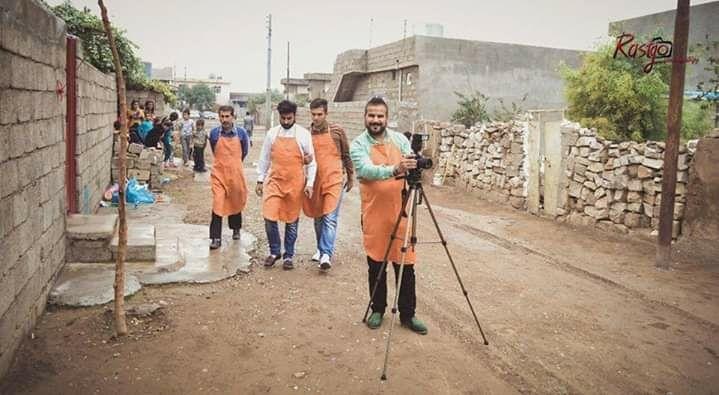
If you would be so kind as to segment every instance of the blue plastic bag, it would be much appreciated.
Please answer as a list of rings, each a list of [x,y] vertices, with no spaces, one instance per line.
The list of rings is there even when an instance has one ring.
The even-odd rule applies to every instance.
[[[148,190],[146,185],[139,185],[135,177],[128,180],[125,190],[126,203],[135,204],[151,204],[155,203],[155,198],[151,191]],[[112,203],[119,203],[119,194],[114,191],[112,198]]]

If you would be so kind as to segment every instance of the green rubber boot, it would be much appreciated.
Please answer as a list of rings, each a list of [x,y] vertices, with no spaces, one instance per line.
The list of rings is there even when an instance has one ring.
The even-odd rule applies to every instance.
[[[372,329],[376,329],[380,327],[382,323],[383,319],[383,315],[381,313],[377,312],[373,312],[369,317],[367,321],[367,326]]]
[[[428,333],[428,329],[427,327],[422,321],[415,317],[412,317],[411,321],[401,323],[403,326],[407,327],[414,332],[422,335],[426,335]]]

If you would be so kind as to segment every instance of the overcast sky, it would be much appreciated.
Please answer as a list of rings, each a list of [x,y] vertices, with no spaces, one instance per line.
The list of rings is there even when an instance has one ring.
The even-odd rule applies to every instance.
[[[267,46],[266,15],[272,13],[272,88],[280,88],[280,79],[286,75],[287,41],[291,46],[290,72],[292,77],[301,77],[304,72],[331,72],[337,54],[349,49],[367,48],[370,42],[375,46],[402,39],[405,19],[408,37],[427,23],[443,24],[445,37],[575,49],[592,49],[599,40],[606,39],[608,22],[674,9],[677,0],[604,0],[600,1],[548,0],[525,1],[513,0],[482,2],[475,0],[410,1],[372,0],[353,1],[309,0],[298,1],[272,0],[237,1],[233,0],[105,0],[113,24],[126,29],[128,37],[139,46],[139,55],[155,67],[175,66],[178,76],[184,75],[186,66],[188,77],[205,78],[212,72],[232,82],[232,91],[264,92],[266,84],[266,60]],[[71,0],[76,7],[86,6],[99,16],[99,9],[95,0]],[[52,6],[63,0],[48,0]],[[692,5],[708,2],[694,0]]]

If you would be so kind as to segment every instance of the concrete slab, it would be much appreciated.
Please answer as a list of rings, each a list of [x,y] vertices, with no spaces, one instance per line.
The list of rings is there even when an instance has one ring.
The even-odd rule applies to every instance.
[[[63,269],[49,294],[48,303],[59,305],[81,307],[105,304],[114,300],[114,291],[113,287],[115,274],[113,265],[103,264],[69,263]],[[126,273],[125,282],[125,296],[131,296],[141,289],[141,285],[137,278],[130,273]]]
[[[154,261],[156,257],[156,249],[155,226],[150,224],[135,222],[128,223],[128,238],[126,262],[131,262]],[[119,243],[119,226],[110,244],[110,250],[112,253],[113,260],[117,258],[117,251]]]
[[[74,214],[67,217],[66,222],[66,238],[70,239],[93,240],[110,239],[115,231],[115,226],[118,218],[116,214],[102,215],[86,215]]]
[[[255,248],[257,240],[255,236],[243,230],[240,241],[234,241],[228,233],[224,238],[222,248],[213,251],[209,251],[208,227],[204,225],[178,224],[164,226],[159,229],[157,240],[158,258],[153,267],[135,265],[132,269],[142,284],[163,284],[184,282],[191,283],[206,283],[218,281],[231,277],[238,272],[248,272],[251,264],[249,253]]]

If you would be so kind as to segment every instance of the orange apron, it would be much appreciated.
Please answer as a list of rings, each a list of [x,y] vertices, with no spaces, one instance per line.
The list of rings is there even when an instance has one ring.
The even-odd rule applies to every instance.
[[[402,208],[402,191],[404,184],[404,180],[398,180],[393,177],[385,180],[366,180],[360,179],[360,190],[362,206],[362,220],[363,240],[366,254],[375,261],[382,262],[388,246],[393,227]],[[392,166],[398,164],[402,157],[401,151],[393,143],[373,145],[370,152],[370,158],[375,165],[387,165]],[[393,241],[388,257],[388,261],[400,263],[401,251],[407,223],[407,218],[403,217],[396,233],[396,237]],[[415,251],[409,248],[405,257],[405,264],[415,264]]]
[[[278,136],[272,144],[271,153],[271,167],[269,175],[264,183],[263,192],[263,215],[267,220],[294,223],[299,217],[303,199],[305,182],[303,156],[295,137],[282,137]]]
[[[242,146],[239,138],[236,136],[226,137],[220,136],[217,143],[214,154],[214,160],[211,173],[211,184],[213,195],[213,204],[212,209],[214,213],[220,216],[227,216],[239,213],[244,209],[247,199],[247,189],[244,174],[244,169],[242,159]]]
[[[317,171],[313,189],[313,194],[311,199],[305,197],[303,203],[303,210],[306,216],[313,218],[317,218],[330,213],[336,209],[341,193],[343,177],[341,158],[336,145],[329,131],[323,133],[312,135],[315,158],[317,162]]]

